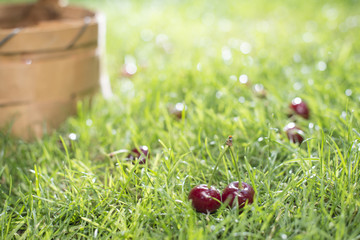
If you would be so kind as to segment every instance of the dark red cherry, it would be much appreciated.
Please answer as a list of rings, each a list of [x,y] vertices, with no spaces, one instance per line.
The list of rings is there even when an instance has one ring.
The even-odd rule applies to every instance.
[[[294,143],[298,143],[301,144],[304,140],[304,132],[299,128],[294,124],[296,123],[289,123],[284,129],[287,135],[289,140]]]
[[[293,99],[290,105],[290,108],[292,112],[306,119],[309,119],[309,115],[310,113],[309,109],[307,105],[301,98],[297,97]]]
[[[127,155],[128,160],[132,161],[133,162],[137,160],[137,159],[139,160],[139,164],[145,164],[147,158],[150,158],[149,150],[147,146],[141,146],[140,145],[139,150],[136,148],[132,149],[128,156]],[[140,153],[139,151],[140,149]]]
[[[206,213],[212,213],[216,211],[221,205],[221,198],[220,191],[214,187],[212,185],[209,189],[206,184],[202,184],[197,186],[196,186],[190,191],[188,199],[191,200],[193,206],[197,212]]]
[[[226,203],[230,207],[234,207],[235,205],[234,201],[237,196],[238,202],[238,204],[239,208],[243,208],[247,202],[247,204],[252,204],[253,202],[254,197],[255,193],[254,190],[251,185],[248,184],[244,182],[242,182],[242,188],[239,188],[239,183],[240,182],[237,181],[230,183],[224,190],[222,194],[222,202]]]

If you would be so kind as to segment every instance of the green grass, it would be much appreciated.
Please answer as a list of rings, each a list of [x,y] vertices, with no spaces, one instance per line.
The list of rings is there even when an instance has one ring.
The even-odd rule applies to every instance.
[[[244,1],[133,1],[108,1],[79,2],[107,13],[107,63],[115,97],[107,101],[97,95],[90,110],[84,103],[79,103],[77,116],[71,118],[57,131],[33,143],[28,143],[9,137],[5,128],[0,135],[0,239],[7,239],[269,239],[360,239],[360,133],[360,87],[358,83],[360,76],[360,5],[358,1],[268,1],[264,0]],[[255,202],[245,208],[241,214],[235,209],[222,208],[212,215],[196,213],[187,199],[189,191],[195,186],[209,181],[216,160],[228,135],[233,135],[235,152],[242,180],[251,184],[256,192]],[[305,131],[306,141],[300,146],[290,143],[282,129],[289,121],[286,115],[289,103],[297,95],[306,100],[311,110],[311,120],[298,119],[297,124]],[[133,165],[124,161],[124,154],[111,159],[105,154],[120,149],[128,149],[142,145],[149,145],[152,157],[146,166]],[[229,183],[237,180],[237,173],[230,161],[230,155],[226,154],[219,166],[213,184],[221,190]],[[119,74],[125,56],[132,56],[137,60],[138,72],[130,79],[121,78]],[[253,91],[238,81],[240,74],[246,74],[253,84],[262,84],[268,93],[265,99],[256,97]],[[188,107],[182,120],[178,121],[169,114],[168,107],[182,101]],[[245,55],[240,49],[244,50],[244,42],[251,44],[251,52]],[[150,30],[150,41],[141,40],[145,30]],[[231,51],[231,60],[225,62],[221,54]],[[77,141],[69,140],[69,133],[77,133]],[[158,45],[159,36],[167,36],[167,40]]]

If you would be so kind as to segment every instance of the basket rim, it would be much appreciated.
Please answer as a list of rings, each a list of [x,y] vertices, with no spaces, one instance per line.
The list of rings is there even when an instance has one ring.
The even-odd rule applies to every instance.
[[[0,28],[0,55],[7,54],[14,54],[35,52],[44,51],[52,51],[63,50],[88,44],[97,44],[98,38],[98,31],[99,25],[105,26],[105,15],[97,11],[93,11],[85,8],[71,5],[63,8],[68,11],[68,13],[76,12],[79,14],[79,18],[65,18],[57,20],[43,21],[36,25],[22,28]],[[33,3],[22,3],[20,4],[6,4],[0,5],[0,10],[12,9],[16,8],[20,9],[30,7]]]
[[[22,32],[24,34],[28,34],[41,32],[48,31],[53,31],[72,28],[77,28],[81,27],[84,23],[83,18],[79,18],[73,19],[67,19],[51,20],[42,22],[36,25],[30,26],[25,27]],[[86,13],[92,20],[90,24],[96,24],[98,18],[102,15],[100,12],[91,10],[80,6],[71,5],[64,7],[64,9],[73,10]],[[34,5],[33,3],[14,3],[10,4],[6,3],[4,4],[0,4],[0,10],[10,8],[25,8]],[[8,34],[17,28],[0,28],[0,36],[4,34]],[[53,27],[57,24],[56,28]]]

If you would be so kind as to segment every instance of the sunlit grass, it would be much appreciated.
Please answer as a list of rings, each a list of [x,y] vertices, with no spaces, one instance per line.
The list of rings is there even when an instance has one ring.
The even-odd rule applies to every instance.
[[[26,143],[8,136],[5,129],[0,136],[0,213],[1,239],[76,239],[80,238],[129,239],[216,239],[220,238],[279,239],[360,239],[359,161],[360,147],[359,120],[360,88],[358,83],[360,55],[360,28],[359,4],[355,1],[309,2],[257,1],[187,1],[145,2],[110,1],[78,2],[99,9],[107,14],[107,62],[114,93],[113,99],[107,101],[97,95],[90,110],[84,102],[78,105],[79,115],[71,118],[56,132],[34,143]],[[234,209],[223,208],[211,215],[195,213],[187,199],[189,191],[196,185],[208,183],[216,160],[228,135],[233,135],[235,155],[238,159],[242,180],[252,185],[256,191],[255,202],[245,208],[242,214]],[[300,146],[290,143],[282,129],[289,121],[287,114],[289,102],[298,95],[308,103],[311,113],[310,120],[297,118],[297,125],[305,131],[306,139]],[[142,145],[150,146],[151,155],[145,166],[132,164],[125,160],[126,153],[110,159],[106,154],[119,149],[130,149]],[[238,177],[230,159],[229,154],[220,163],[213,185],[221,190]],[[137,73],[129,79],[119,76],[126,57],[136,59]],[[266,98],[259,98],[251,87],[239,82],[240,75],[247,75],[249,83],[263,85],[266,92]],[[179,121],[168,112],[179,101],[188,107]],[[69,138],[71,133],[76,134],[76,141]]]

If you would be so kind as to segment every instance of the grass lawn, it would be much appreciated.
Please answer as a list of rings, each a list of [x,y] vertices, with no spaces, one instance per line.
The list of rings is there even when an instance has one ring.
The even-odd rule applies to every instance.
[[[107,64],[115,97],[107,101],[97,95],[90,110],[83,102],[78,104],[78,115],[69,119],[59,130],[33,143],[28,143],[9,137],[5,128],[0,133],[0,239],[352,239],[360,239],[360,67],[360,2],[355,0],[321,1],[282,1],[278,0],[228,1],[133,1],[69,1],[101,10],[107,14]],[[246,206],[241,214],[237,208],[230,209],[223,206],[212,214],[196,213],[188,199],[189,191],[198,184],[207,184],[229,134],[233,136],[233,147],[241,178],[255,189],[255,203]],[[226,153],[219,164],[211,184],[221,191],[231,182],[239,180],[230,155]],[[130,149],[146,144],[150,150],[150,158],[145,165],[133,164],[126,160],[126,153],[110,158],[105,154],[121,149]],[[289,104],[296,97],[301,97],[310,107],[310,119],[288,118]],[[305,139],[301,145],[291,143],[283,129],[292,119],[304,131]],[[128,78],[120,74],[124,61],[136,63],[137,72]],[[171,110],[178,102],[187,105],[180,120],[172,115]]]

